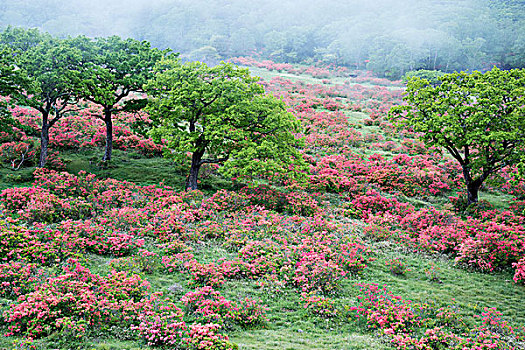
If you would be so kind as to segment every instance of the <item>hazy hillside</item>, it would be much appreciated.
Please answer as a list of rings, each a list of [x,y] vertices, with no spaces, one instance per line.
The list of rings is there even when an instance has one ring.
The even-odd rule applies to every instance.
[[[72,35],[105,36],[114,34],[147,40],[157,47],[169,48],[182,53],[189,59],[215,61],[227,57],[257,53],[274,61],[293,62],[312,60],[351,66],[360,69],[370,69],[381,75],[398,79],[405,71],[422,68],[448,71],[470,69],[489,69],[493,64],[504,68],[525,66],[525,3],[521,1],[500,1],[478,0],[446,1],[429,0],[389,1],[252,1],[157,0],[149,1],[99,1],[27,0],[3,2],[0,6],[0,26],[13,25],[38,28],[56,35]]]

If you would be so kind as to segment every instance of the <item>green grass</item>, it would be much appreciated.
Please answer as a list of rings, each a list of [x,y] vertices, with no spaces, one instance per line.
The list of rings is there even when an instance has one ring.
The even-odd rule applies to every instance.
[[[69,150],[61,151],[60,155],[66,165],[66,171],[75,174],[81,171],[95,174],[100,178],[111,178],[121,181],[129,181],[141,185],[151,185],[160,183],[178,190],[183,190],[187,173],[189,168],[189,164],[179,164],[173,161],[160,157],[149,158],[134,152],[128,152],[115,149],[110,163],[106,165],[101,164],[100,160],[103,155],[103,149],[75,151]],[[0,191],[7,188],[31,186],[34,180],[32,174],[37,167],[33,166],[14,171],[6,167],[0,167]],[[232,189],[232,182],[214,174],[200,178],[200,189],[205,192],[212,192],[220,188]]]
[[[489,274],[466,270],[455,265],[454,261],[444,256],[439,257],[407,252],[405,248],[389,242],[382,242],[372,245],[376,258],[362,276],[363,280],[380,284],[386,284],[393,293],[418,303],[431,302],[440,305],[450,305],[454,304],[460,308],[465,315],[471,315],[482,312],[484,307],[496,307],[508,320],[516,325],[525,325],[525,288],[515,284],[512,280],[513,275],[511,271],[506,271]],[[412,269],[403,276],[398,276],[391,273],[385,265],[386,260],[399,257]],[[430,280],[426,273],[433,266],[438,269],[438,277],[441,282],[434,282]]]
[[[240,349],[247,350],[315,350],[338,349],[342,350],[373,349],[388,349],[385,344],[381,343],[377,338],[372,335],[366,335],[355,333],[347,334],[343,334],[328,330],[323,332],[309,332],[307,333],[302,330],[278,329],[280,330],[252,330],[239,333],[233,333],[230,338],[234,342],[238,344]]]

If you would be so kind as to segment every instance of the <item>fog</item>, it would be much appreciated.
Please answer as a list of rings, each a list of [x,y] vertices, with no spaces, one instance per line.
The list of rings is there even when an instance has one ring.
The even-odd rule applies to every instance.
[[[58,36],[83,34],[91,37],[115,35],[149,41],[155,46],[180,52],[184,58],[211,61],[241,55],[257,54],[264,58],[286,62],[319,61],[363,69],[371,69],[384,76],[396,78],[408,70],[419,69],[439,69],[445,71],[465,69],[488,69],[495,64],[504,68],[523,67],[525,63],[525,1],[509,0],[428,0],[388,1],[384,0],[356,1],[267,0],[263,1],[231,0],[88,0],[0,0],[0,27],[13,26],[34,27]]]

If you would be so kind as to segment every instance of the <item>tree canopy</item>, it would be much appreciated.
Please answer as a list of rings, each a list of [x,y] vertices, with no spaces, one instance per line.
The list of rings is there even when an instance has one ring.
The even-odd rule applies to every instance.
[[[223,163],[222,173],[230,176],[261,174],[269,176],[291,172],[299,176],[305,164],[297,148],[302,142],[293,135],[301,131],[300,122],[287,111],[283,102],[272,96],[265,95],[263,87],[257,83],[258,78],[251,77],[248,70],[224,62],[212,68],[201,62],[182,63],[178,60],[164,60],[156,67],[159,71],[146,87],[151,98],[148,110],[152,118],[158,121],[158,126],[153,129],[152,136],[158,140],[165,139],[167,144],[165,155],[181,162],[187,161],[187,153],[191,154],[191,163],[186,189],[196,189],[199,169],[205,163]]]
[[[14,53],[9,47],[0,47],[0,132],[6,132],[8,133],[12,132],[12,125],[19,124],[12,117],[8,109],[8,105],[12,98],[16,98],[19,94],[19,89],[23,87],[25,89],[29,84],[29,80],[25,78],[13,64],[13,57]]]
[[[146,98],[128,98],[133,93],[143,92],[143,86],[152,76],[155,65],[169,50],[162,51],[151,47],[149,42],[130,39],[123,39],[117,36],[112,36],[107,38],[99,38],[94,41],[84,38],[78,38],[77,43],[82,52],[84,65],[82,69],[81,89],[79,93],[81,97],[102,107],[102,115],[98,116],[106,124],[106,144],[105,151],[102,161],[111,161],[113,133],[112,114],[123,110],[130,111],[135,111],[145,106]]]
[[[80,64],[82,57],[80,49],[76,48],[70,40],[62,40],[54,38],[44,38],[41,42],[29,48],[16,57],[16,64],[32,82],[32,88],[26,90],[20,89],[19,104],[29,106],[39,111],[42,115],[41,134],[41,148],[38,167],[44,167],[46,162],[49,140],[49,131],[65,113],[76,107],[79,98],[78,93],[81,79]]]
[[[525,158],[525,69],[505,71],[495,68],[485,73],[476,71],[469,74],[464,72],[449,74],[439,77],[440,84],[434,86],[427,80],[414,77],[408,81],[404,100],[409,105],[392,107],[390,114],[400,123],[419,133],[422,140],[429,146],[444,147],[461,165],[468,194],[468,205],[477,202],[479,188],[489,175],[506,166],[521,163]]]

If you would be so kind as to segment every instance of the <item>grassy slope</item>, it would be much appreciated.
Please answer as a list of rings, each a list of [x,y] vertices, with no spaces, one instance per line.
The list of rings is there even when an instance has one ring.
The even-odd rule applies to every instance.
[[[472,315],[479,312],[486,306],[495,307],[514,325],[525,325],[525,288],[513,284],[510,272],[491,274],[482,274],[457,268],[452,261],[442,257],[431,257],[413,253],[391,243],[372,243],[375,259],[359,278],[346,280],[343,285],[343,292],[335,298],[345,304],[353,304],[358,290],[354,285],[356,281],[386,284],[395,294],[418,303],[426,302],[444,306],[455,303],[465,317],[465,322],[473,322]],[[228,332],[241,349],[386,349],[390,347],[354,321],[345,319],[327,320],[309,315],[300,305],[298,292],[287,288],[278,291],[261,289],[252,281],[229,282],[221,290],[228,299],[248,295],[255,298],[261,298],[269,307],[268,316],[270,320],[265,329],[249,330],[238,329]],[[107,169],[101,169],[96,166],[96,161],[102,155],[101,150],[93,153],[67,154],[63,157],[68,163],[68,171],[75,172],[85,170],[103,176],[145,184],[162,182],[181,189],[184,178],[184,169],[169,161],[161,159],[145,159],[137,155],[115,150],[113,166]],[[165,275],[155,273],[146,277],[157,291],[169,292],[167,288],[175,283],[181,284],[183,290],[173,297],[179,297],[191,289],[187,281],[179,275]],[[194,245],[195,251],[201,261],[211,261],[223,257],[234,257],[218,243],[208,242],[204,245]],[[30,184],[30,169],[15,174],[2,168],[0,189],[13,186]],[[88,348],[102,349],[143,348],[140,344],[101,338],[92,340]],[[401,257],[412,270],[404,276],[396,276],[388,272],[385,261],[394,257]],[[90,255],[90,267],[94,272],[105,273],[108,259]],[[485,194],[480,196],[489,200],[498,207],[506,207],[506,198],[497,194]],[[203,189],[211,189],[226,185],[214,177],[203,181]],[[320,79],[282,74],[284,78],[312,83],[321,83]],[[426,273],[432,265],[438,268],[440,283],[430,281]],[[368,116],[363,113],[347,112],[352,122],[358,124]],[[267,79],[277,74],[260,69],[253,69],[253,73]],[[378,127],[364,126],[359,130],[364,134],[379,131]],[[0,348],[9,346],[10,342],[0,337]],[[341,77],[334,83],[342,83]],[[12,177],[20,175],[20,180]],[[428,204],[422,201],[420,205]]]

